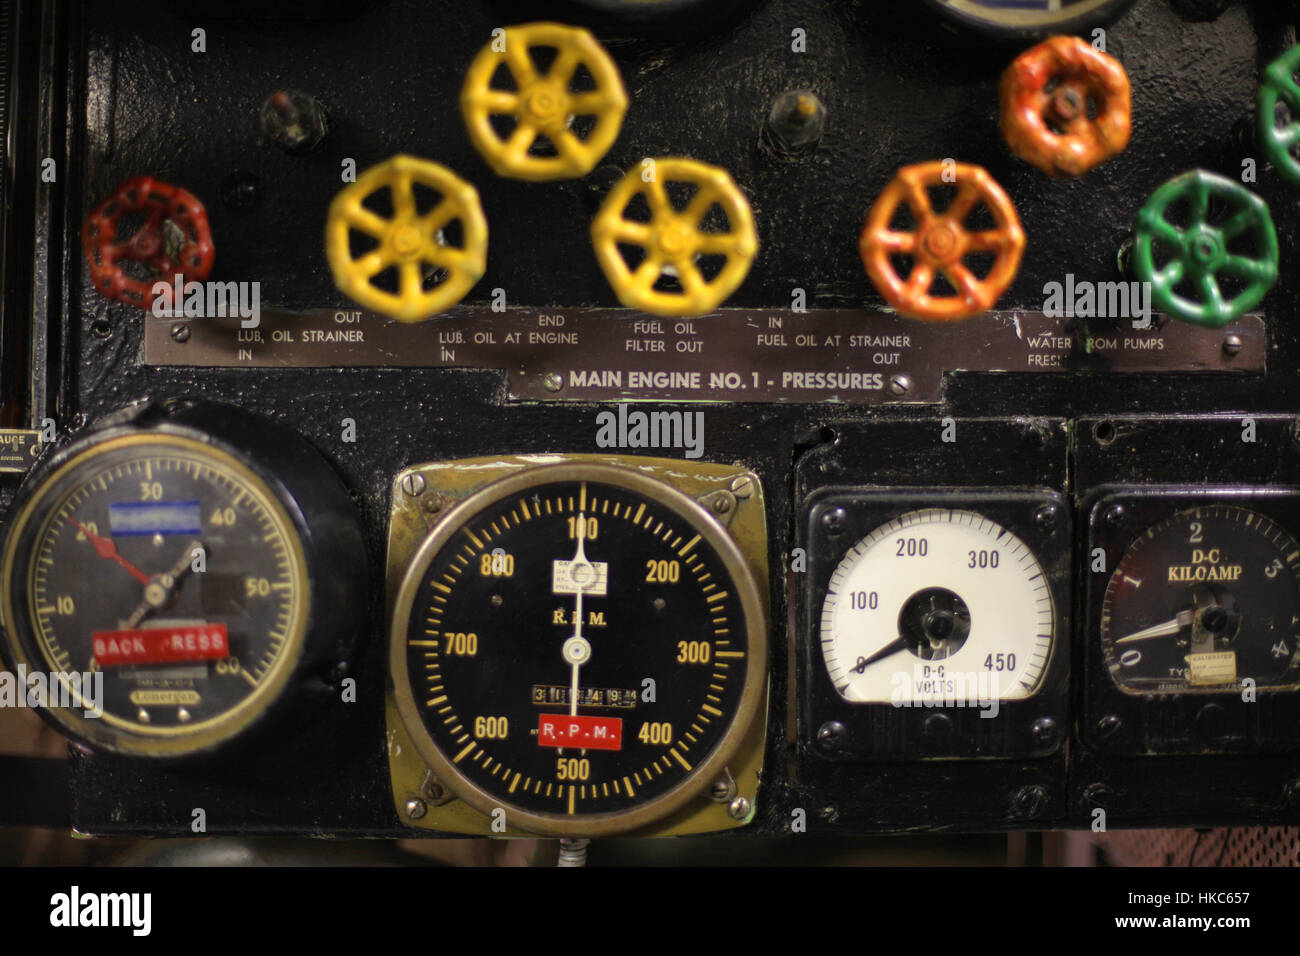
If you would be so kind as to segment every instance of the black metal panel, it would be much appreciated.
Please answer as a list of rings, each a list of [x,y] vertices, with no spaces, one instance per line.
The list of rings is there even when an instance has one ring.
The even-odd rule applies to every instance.
[[[469,300],[481,304],[500,286],[513,304],[611,307],[616,303],[591,255],[586,228],[606,177],[539,185],[497,179],[467,143],[456,104],[462,72],[502,15],[487,4],[396,0],[316,9],[314,16],[210,16],[160,1],[90,5],[55,0],[30,6],[51,34],[21,108],[42,123],[29,139],[58,160],[59,181],[43,187],[30,163],[14,182],[31,185],[37,262],[33,314],[35,341],[50,344],[50,400],[44,398],[45,351],[37,349],[35,419],[50,412],[67,431],[136,399],[200,397],[237,404],[297,428],[337,467],[363,513],[372,567],[381,568],[389,482],[396,469],[420,461],[500,453],[595,450],[595,406],[508,404],[499,373],[448,369],[187,369],[143,366],[141,315],[98,296],[86,283],[77,236],[84,213],[126,177],[146,172],[187,187],[207,203],[218,248],[215,280],[261,280],[265,303],[300,309],[349,305],[332,286],[321,247],[324,217],[345,156],[362,168],[401,150],[431,157],[478,183],[493,232],[488,272]],[[1128,151],[1081,181],[1052,181],[1008,155],[996,128],[997,81],[1011,54],[1006,48],[953,38],[922,4],[768,0],[705,35],[656,40],[604,34],[634,100],[622,136],[606,162],[625,169],[645,155],[686,154],[727,167],[752,200],[760,227],[761,255],[731,305],[780,309],[796,286],[808,290],[810,306],[881,305],[859,263],[855,244],[866,209],[899,165],[949,156],[985,165],[1014,197],[1030,239],[1029,255],[1003,305],[1041,310],[1044,284],[1074,274],[1109,281],[1137,207],[1164,180],[1196,164],[1236,176],[1246,155],[1238,125],[1252,115],[1257,69],[1295,40],[1293,6],[1264,1],[1234,5],[1215,23],[1183,23],[1163,0],[1141,0],[1109,30],[1110,47],[1134,78],[1135,137]],[[796,504],[821,484],[1083,488],[1105,481],[1209,481],[1229,461],[1240,481],[1269,482],[1296,475],[1299,453],[1283,441],[1288,422],[1260,419],[1261,445],[1244,452],[1208,424],[1115,418],[1125,412],[1286,411],[1300,407],[1297,273],[1291,264],[1300,223],[1295,196],[1261,161],[1258,191],[1272,204],[1284,252],[1281,283],[1263,303],[1273,343],[1267,376],[957,374],[940,409],[878,413],[830,407],[705,405],[706,458],[754,467],[768,491],[771,567],[785,568]],[[797,777],[788,622],[774,633],[767,769],[754,833],[786,833],[794,808],[806,809],[810,829],[1002,829],[1068,821],[1088,826],[1094,805],[1114,807],[1112,822],[1281,819],[1297,769],[1289,758],[1223,758],[1208,777],[1193,759],[1103,761],[1073,746],[1050,758],[974,770],[936,762],[903,779],[888,768],[847,781]],[[358,672],[358,697],[234,764],[168,769],[76,752],[71,767],[76,826],[91,832],[191,833],[192,810],[204,808],[209,832],[403,833],[392,813],[383,735],[384,632],[378,575]],[[318,153],[294,158],[259,140],[256,110],[281,85],[319,94],[330,113],[332,133]],[[793,87],[813,87],[828,107],[827,135],[813,157],[793,163],[761,148],[758,128],[773,96]],[[1114,417],[1117,437],[1094,448],[1090,421],[1078,433],[1080,458],[1073,486],[1066,471],[1066,418],[1083,413]],[[259,202],[245,213],[222,203],[222,184],[238,169],[255,176]],[[791,622],[785,579],[771,580],[773,620]],[[941,442],[940,418],[957,417],[962,440]],[[190,52],[191,29],[207,29],[207,53]],[[807,31],[807,53],[790,51],[792,29]],[[342,441],[343,418],[356,421],[356,443]]]

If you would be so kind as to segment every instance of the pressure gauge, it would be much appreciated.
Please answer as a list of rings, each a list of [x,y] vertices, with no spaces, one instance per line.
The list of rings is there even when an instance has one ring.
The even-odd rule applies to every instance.
[[[145,758],[185,756],[220,748],[294,697],[294,684],[308,675],[320,679],[342,667],[360,628],[361,596],[354,592],[364,579],[364,549],[352,501],[319,453],[284,427],[230,408],[171,402],[133,408],[70,444],[30,477],[16,502],[2,557],[5,657],[19,674],[46,687],[43,714],[68,736],[96,749]]]
[[[726,507],[712,509],[645,470],[586,461],[525,468],[482,487],[444,515],[403,571],[394,602],[390,662],[397,710],[409,738],[441,788],[487,817],[500,810],[510,828],[538,834],[593,836],[644,828],[703,798],[722,780],[734,780],[728,766],[761,713],[765,698],[767,642],[762,593],[750,563],[717,515],[756,507],[753,494],[743,503],[727,490]],[[758,489],[756,477],[731,469],[750,491]],[[744,819],[752,802],[735,803],[733,816]]]
[[[977,699],[1015,700],[1032,696],[1040,685],[1053,651],[1055,620],[1052,596],[1040,563],[1027,545],[1001,525],[971,510],[928,509],[907,513],[875,529],[847,552],[832,575],[821,612],[821,644],[825,665],[837,692],[848,702],[945,701],[962,694]]]
[[[1244,507],[1218,503],[1179,512],[1136,537],[1112,573],[1103,600],[1099,634],[1106,667],[1119,688],[1133,694],[1202,693],[1237,688],[1247,679],[1259,692],[1300,686],[1300,543],[1268,517]]]
[[[1069,526],[1067,509],[1056,493],[1036,490],[972,491],[830,487],[812,493],[804,506],[799,545],[806,549],[808,564],[799,626],[804,641],[801,720],[805,740],[815,753],[832,760],[1039,756],[1054,752],[1062,743],[1068,670],[1064,616],[1068,604]]]
[[[955,24],[984,34],[1010,39],[1025,39],[1037,36],[1072,32],[1111,21],[1132,5],[1133,0],[925,0],[929,5]]]

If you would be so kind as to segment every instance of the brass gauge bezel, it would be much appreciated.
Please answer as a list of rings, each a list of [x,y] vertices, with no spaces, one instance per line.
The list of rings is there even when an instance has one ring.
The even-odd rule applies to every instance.
[[[488,819],[498,809],[504,810],[511,832],[557,836],[598,837],[647,829],[687,808],[737,757],[739,751],[752,749],[756,731],[761,741],[766,708],[768,645],[766,603],[752,557],[746,555],[723,523],[689,494],[660,478],[647,476],[648,464],[634,470],[632,457],[613,465],[613,456],[564,456],[564,463],[511,464],[506,474],[477,488],[438,519],[410,559],[400,563],[401,581],[391,602],[389,663],[394,705],[407,738],[430,771],[457,798]],[[744,687],[728,728],[712,752],[671,790],[626,810],[583,815],[536,813],[513,805],[485,791],[462,775],[425,729],[412,690],[406,656],[407,628],[418,592],[433,560],[473,516],[506,498],[544,484],[568,481],[599,482],[640,494],[684,518],[716,552],[734,582],[745,623],[748,645]],[[696,471],[748,476],[758,490],[757,477],[739,468],[671,461],[680,472]],[[745,505],[762,517],[761,496],[757,494]],[[396,570],[390,539],[390,576]],[[555,462],[558,456],[537,456],[540,462]],[[660,459],[642,459],[645,463],[666,464]],[[491,466],[485,461],[478,465],[479,473]],[[394,495],[401,494],[399,477]],[[395,796],[402,800],[395,780]],[[390,732],[390,758],[394,749]]]
[[[67,479],[101,462],[136,449],[197,459],[233,481],[259,504],[285,541],[294,593],[286,638],[271,668],[254,691],[231,708],[201,722],[181,727],[154,726],[123,719],[108,713],[95,718],[85,716],[83,707],[44,709],[49,718],[67,734],[97,748],[130,756],[175,757],[210,750],[238,735],[254,723],[282,696],[303,654],[311,605],[311,578],[298,522],[265,479],[236,456],[212,443],[164,431],[148,431],[108,437],[74,453],[43,478],[16,515],[8,531],[0,566],[0,606],[8,638],[7,647],[13,665],[31,671],[58,673],[57,665],[48,656],[45,638],[38,634],[31,602],[36,546],[75,487]],[[23,607],[15,606],[17,575],[21,575]],[[70,683],[59,677],[76,703]]]

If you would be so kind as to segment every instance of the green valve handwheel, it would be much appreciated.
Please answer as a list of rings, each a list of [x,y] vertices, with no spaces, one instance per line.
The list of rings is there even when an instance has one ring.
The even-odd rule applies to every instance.
[[[1201,169],[1178,176],[1160,187],[1138,212],[1135,228],[1133,268],[1138,279],[1151,285],[1154,306],[1172,316],[1193,324],[1216,328],[1226,325],[1259,303],[1278,278],[1279,244],[1268,206],[1262,199],[1232,180]]]
[[[1300,66],[1300,45],[1297,45],[1266,67],[1258,93],[1258,118],[1260,130],[1260,142],[1270,162],[1282,176],[1293,184],[1300,185],[1300,161],[1292,151],[1300,141],[1300,87],[1294,77]],[[1279,101],[1285,104],[1290,115],[1289,122],[1279,126],[1277,108]]]

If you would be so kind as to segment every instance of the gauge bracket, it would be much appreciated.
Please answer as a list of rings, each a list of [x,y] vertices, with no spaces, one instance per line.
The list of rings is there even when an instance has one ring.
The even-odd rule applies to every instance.
[[[734,541],[756,582],[761,600],[762,659],[766,661],[768,549],[763,491],[757,475],[743,466],[623,455],[549,454],[541,455],[501,455],[419,464],[403,470],[393,479],[387,563],[387,597],[391,640],[397,632],[394,614],[403,579],[422,544],[456,506],[487,487],[529,469],[560,465],[600,465],[628,469],[666,484],[699,502],[712,516],[719,529]],[[430,768],[403,717],[398,701],[401,695],[390,673],[386,686],[387,750],[394,807],[401,823],[426,836],[458,834],[534,838],[538,833],[512,824],[509,810],[501,823],[458,796],[458,783]],[[601,830],[624,836],[671,836],[722,831],[744,826],[754,819],[766,742],[767,683],[765,667],[756,710],[728,759],[714,776],[717,787],[706,784],[702,793],[668,814],[632,828]]]
[[[1076,648],[1076,666],[1080,675],[1077,735],[1088,747],[1100,753],[1129,756],[1160,755],[1283,753],[1300,751],[1300,682],[1283,687],[1258,687],[1249,701],[1242,688],[1189,688],[1175,692],[1126,690],[1118,685],[1106,665],[1101,640],[1101,620],[1107,587],[1120,561],[1138,536],[1183,511],[1197,507],[1234,506],[1261,514],[1294,538],[1300,533],[1300,488],[1269,486],[1103,485],[1089,490],[1079,501],[1079,521],[1086,529],[1085,549],[1078,559],[1083,622],[1081,646]],[[1099,548],[1104,556],[1104,571],[1092,572]]]
[[[1009,489],[994,491],[958,491],[943,489],[830,486],[816,490],[803,502],[798,523],[798,545],[806,550],[808,565],[802,581],[798,628],[799,746],[807,754],[832,762],[1006,758],[1046,758],[1061,750],[1066,736],[1068,698],[1071,522],[1064,496],[1046,489]],[[1022,700],[998,700],[995,713],[991,706],[897,706],[893,703],[847,702],[834,688],[821,650],[820,619],[831,576],[849,550],[872,532],[905,513],[934,508],[975,511],[1011,531],[1034,552],[1048,581],[1055,619],[1054,647],[1035,694]],[[825,519],[834,512],[837,520],[828,524]]]
[[[270,500],[281,509],[296,539],[305,583],[304,611],[291,653],[262,702],[201,732],[164,737],[132,734],[109,726],[108,720],[84,718],[80,708],[41,708],[37,712],[61,733],[94,750],[130,757],[191,761],[237,756],[292,713],[301,714],[336,695],[339,679],[348,674],[367,609],[352,589],[368,579],[366,552],[358,515],[347,490],[322,455],[297,433],[271,420],[231,407],[208,402],[171,400],[137,403],[111,413],[40,460],[19,488],[6,532],[1,579],[6,640],[0,642],[1,657],[32,672],[48,669],[34,636],[24,586],[35,543],[26,533],[42,526],[51,507],[50,495],[60,490],[51,484],[106,450],[159,443],[185,446],[211,455],[225,466],[244,471],[264,485]]]

